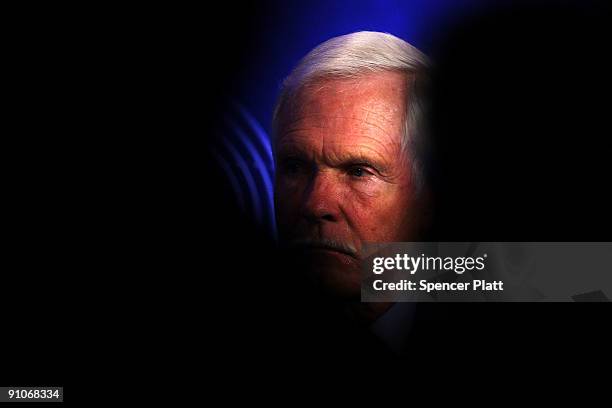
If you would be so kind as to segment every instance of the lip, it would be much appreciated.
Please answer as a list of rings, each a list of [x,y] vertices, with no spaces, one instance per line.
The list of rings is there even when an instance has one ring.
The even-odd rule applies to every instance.
[[[305,245],[300,247],[303,250],[323,253],[335,255],[339,255],[352,258],[352,259],[356,259],[355,255],[347,251],[343,251],[343,250],[322,245]]]

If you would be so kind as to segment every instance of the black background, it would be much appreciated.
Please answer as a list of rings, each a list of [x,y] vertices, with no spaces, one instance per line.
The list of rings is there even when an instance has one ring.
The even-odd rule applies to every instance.
[[[261,8],[242,5],[238,15],[230,4],[218,10],[117,9],[36,9],[12,11],[8,84],[11,89],[5,135],[5,233],[2,308],[4,314],[2,384],[73,386],[73,399],[92,397],[98,384],[195,382],[208,371],[221,381],[237,381],[236,369],[254,383],[263,366],[287,379],[315,368],[320,381],[392,366],[405,374],[422,369],[451,374],[475,365],[485,372],[528,367],[535,371],[570,365],[582,367],[609,357],[609,306],[600,304],[419,304],[413,337],[414,356],[402,359],[390,355],[360,328],[341,321],[323,299],[313,299],[289,261],[276,254],[270,239],[239,212],[207,148],[223,107],[222,100],[232,91],[235,67],[248,66],[249,33],[256,28]],[[431,239],[461,241],[610,241],[609,124],[610,67],[606,53],[610,26],[602,8],[548,7],[478,18],[438,39],[431,119],[434,163],[431,179],[436,205]],[[208,61],[197,51],[205,38],[214,38],[220,26],[233,46],[217,41],[206,41]]]

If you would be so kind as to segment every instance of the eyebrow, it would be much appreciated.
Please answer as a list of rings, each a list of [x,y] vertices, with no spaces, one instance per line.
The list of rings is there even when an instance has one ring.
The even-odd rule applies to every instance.
[[[377,155],[369,154],[361,150],[356,152],[347,152],[336,155],[332,158],[326,157],[325,161],[335,167],[345,167],[353,165],[365,165],[374,169],[383,174],[387,174],[389,171],[390,164]],[[312,159],[312,154],[308,153],[304,148],[296,144],[285,144],[284,146],[280,145],[277,154],[279,160],[298,159],[298,160],[311,161]]]
[[[341,167],[345,166],[354,165],[365,165],[371,167],[375,169],[379,172],[385,174],[389,171],[389,166],[387,162],[373,155],[369,154],[360,151],[358,152],[350,152],[341,154],[340,156],[334,159],[335,164]]]

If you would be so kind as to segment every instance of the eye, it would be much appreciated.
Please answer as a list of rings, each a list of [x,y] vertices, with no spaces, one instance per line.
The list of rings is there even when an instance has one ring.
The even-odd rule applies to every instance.
[[[373,173],[369,171],[363,166],[353,166],[348,170],[349,175],[353,176],[354,177],[361,178],[370,175],[374,174]]]
[[[298,173],[301,167],[300,163],[295,161],[293,162],[287,163],[285,168],[287,173],[294,174]]]
[[[289,159],[284,161],[281,168],[283,173],[289,175],[296,175],[304,171],[305,169],[305,165],[302,161],[295,159]]]

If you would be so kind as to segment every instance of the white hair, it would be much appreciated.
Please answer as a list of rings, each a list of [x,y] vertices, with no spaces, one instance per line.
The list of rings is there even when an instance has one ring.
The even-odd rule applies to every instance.
[[[404,125],[404,129],[401,146],[409,154],[415,186],[418,192],[424,183],[424,159],[423,155],[425,138],[424,133],[424,104],[423,86],[427,81],[427,71],[430,64],[428,58],[420,51],[408,43],[388,33],[361,31],[333,38],[319,45],[304,57],[284,81],[276,105],[273,116],[273,133],[277,135],[280,112],[297,93],[303,87],[318,80],[331,77],[346,78],[357,78],[368,73],[388,71],[401,71],[411,76]]]

